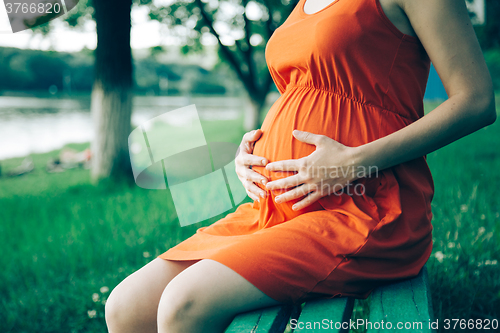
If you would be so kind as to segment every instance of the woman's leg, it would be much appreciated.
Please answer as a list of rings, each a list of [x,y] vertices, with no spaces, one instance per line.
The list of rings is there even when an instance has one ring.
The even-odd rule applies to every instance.
[[[157,316],[158,306],[162,293],[169,282],[178,274],[197,261],[169,261],[157,258],[146,265],[123,280],[111,293],[106,303],[105,310],[105,315],[109,333],[157,333]]]
[[[200,332],[207,333],[215,332],[222,333],[236,314],[262,307],[282,304],[269,297],[233,270],[218,262],[208,259],[204,259],[187,268],[170,281],[162,294],[158,309],[158,333],[196,333]]]

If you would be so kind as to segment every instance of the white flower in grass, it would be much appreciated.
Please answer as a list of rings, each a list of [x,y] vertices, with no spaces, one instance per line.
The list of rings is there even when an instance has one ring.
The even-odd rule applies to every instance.
[[[93,302],[98,302],[100,299],[100,297],[98,293],[93,293],[92,298]]]
[[[95,318],[97,314],[97,311],[95,310],[88,310],[87,313],[89,318]]]
[[[453,242],[449,242],[447,246],[449,247],[447,248],[454,248],[455,247],[455,243]]]
[[[147,252],[143,252],[143,256],[144,258],[148,258],[152,255],[150,253],[146,251]]]
[[[109,290],[110,289],[106,286],[104,286],[100,288],[100,292],[103,294],[107,293]]]
[[[480,227],[478,230],[478,235],[479,235],[483,234],[486,230],[484,227]]]
[[[438,251],[434,254],[435,258],[439,261],[438,262],[442,263],[444,258],[444,254],[440,251]]]

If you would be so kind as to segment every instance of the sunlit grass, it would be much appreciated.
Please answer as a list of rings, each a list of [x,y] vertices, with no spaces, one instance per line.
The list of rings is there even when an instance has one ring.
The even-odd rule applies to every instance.
[[[146,190],[124,184],[91,186],[88,170],[76,169],[50,175],[44,171],[45,162],[59,153],[54,152],[32,156],[36,168],[33,173],[18,178],[0,178],[0,292],[0,332],[105,332],[104,303],[110,291],[124,278],[161,253],[194,233],[197,228],[213,223],[222,216],[215,217],[209,221],[180,228],[169,191]],[[435,196],[433,201],[434,251],[428,264],[436,318],[487,318],[500,316],[500,196],[496,193],[500,182],[500,158],[498,144],[500,140],[500,120],[496,123],[429,155],[428,160],[435,182]],[[208,122],[203,124],[207,141],[224,141],[239,143],[243,132],[238,122]],[[5,173],[23,160],[19,158],[0,162]],[[358,306],[357,316],[366,316],[362,301]],[[71,145],[77,149],[84,149],[87,145]]]

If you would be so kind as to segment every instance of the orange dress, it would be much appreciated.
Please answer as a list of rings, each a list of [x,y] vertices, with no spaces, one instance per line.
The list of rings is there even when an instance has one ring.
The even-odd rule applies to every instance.
[[[239,206],[235,212],[207,227],[199,228],[194,235],[159,256],[164,259],[175,260],[211,259],[228,266],[276,301],[298,303],[314,297],[328,298],[338,296],[367,297],[374,288],[392,280],[415,276],[427,261],[432,251],[431,202],[434,190],[431,174],[424,156],[382,171],[369,177],[359,179],[351,185],[351,190],[329,195],[300,211],[290,209],[297,200],[278,204],[273,201],[279,191],[268,191],[268,196],[260,202],[246,203]],[[274,32],[266,47],[266,59],[271,75],[281,94],[270,109],[262,126],[263,136],[255,143],[254,154],[275,161],[301,158],[312,153],[316,147],[296,140],[291,134],[294,129],[325,135],[347,146],[359,146],[397,131],[423,116],[423,100],[430,64],[427,54],[418,39],[400,32],[385,15],[378,0],[337,0],[315,14],[306,14],[303,9],[305,0],[300,0],[286,21]],[[271,180],[285,176],[259,167],[253,167]]]

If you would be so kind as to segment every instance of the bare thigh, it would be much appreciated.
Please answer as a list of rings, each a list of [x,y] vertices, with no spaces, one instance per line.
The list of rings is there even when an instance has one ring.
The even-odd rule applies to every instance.
[[[158,332],[156,327],[158,306],[161,296],[165,288],[174,277],[191,265],[198,261],[170,261],[157,258],[149,263],[126,278],[111,292],[106,304],[106,320],[108,327],[110,333],[121,332],[119,333],[132,332]]]
[[[223,332],[234,316],[239,313],[264,307],[282,304],[266,295],[243,277],[228,267],[214,260],[204,259],[192,265],[177,275],[166,287],[161,298],[158,310],[158,327],[160,333],[180,332],[184,333],[195,332]]]

